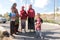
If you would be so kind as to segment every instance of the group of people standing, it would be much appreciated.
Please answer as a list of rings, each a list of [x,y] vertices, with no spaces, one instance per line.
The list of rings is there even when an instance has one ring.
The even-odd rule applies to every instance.
[[[29,5],[29,8],[27,12],[26,11],[24,8],[26,8],[23,6],[21,7],[21,10],[20,10],[20,16],[16,7],[18,5],[16,3],[13,4],[11,8],[11,12],[9,16],[10,16],[10,34],[13,36],[13,34],[15,34],[20,31],[18,31],[18,28],[19,28],[19,17],[21,17],[21,33],[23,28],[26,33],[26,21],[28,17],[28,29],[30,29],[30,32],[32,28],[35,31],[35,28],[38,33],[38,31],[37,30],[41,30],[40,28],[41,28],[41,25],[40,24],[42,23],[42,19],[41,19],[39,14],[37,15],[37,20],[36,21],[34,21],[34,17],[35,17],[35,10],[32,8],[32,5]],[[34,25],[34,22],[36,22],[36,25]],[[41,32],[39,31],[39,32]]]
[[[10,33],[13,37],[13,34],[17,34],[15,33],[20,31],[18,31],[19,25],[19,17],[21,17],[21,32],[23,28],[26,33],[26,21],[28,17],[28,29],[35,29],[34,24],[35,11],[34,10],[32,7],[32,5],[30,5],[28,10],[27,13],[25,9],[24,8],[26,7],[22,6],[20,12],[20,16],[16,7],[17,5],[18,4],[14,3],[11,8],[11,12],[9,16],[10,16]]]
[[[32,9],[32,5],[30,5],[28,10],[27,13],[24,9],[24,6],[22,6],[22,10],[20,11],[21,23],[21,27],[22,25],[21,32],[23,28],[24,29],[26,30],[25,25],[26,27],[26,21],[28,16],[28,29],[36,29],[34,27],[34,22],[35,12],[33,8]],[[31,31],[32,30],[30,30],[30,31]]]

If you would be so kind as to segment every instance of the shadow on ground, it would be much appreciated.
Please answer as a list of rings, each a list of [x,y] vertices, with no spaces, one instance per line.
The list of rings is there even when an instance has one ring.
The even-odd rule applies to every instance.
[[[46,31],[47,32],[42,32],[43,36],[42,34],[43,38],[44,39],[36,38],[35,32],[30,32],[22,33],[18,33],[19,36],[14,39],[19,39],[30,40],[44,40],[55,39],[60,39],[60,37],[55,36],[57,37],[51,36],[47,36],[49,35],[60,34],[60,32],[56,32]],[[26,37],[20,37],[21,35],[24,36]]]
[[[54,37],[55,34],[60,34],[60,32],[56,32],[46,31],[47,32],[42,32],[43,35],[41,35],[45,38],[52,39],[60,39],[60,37],[57,36],[59,35],[55,36]],[[52,36],[49,36],[50,35]]]
[[[43,35],[41,36],[45,37],[43,39],[37,38],[35,38],[36,36],[35,32],[29,32],[23,33],[19,32],[18,35],[18,37],[17,35],[15,39],[17,39],[21,40],[19,39],[24,40],[45,40],[56,39],[60,39],[60,37],[56,36],[47,36],[50,35],[60,34],[60,32],[52,32],[50,31],[56,30],[60,30],[60,28],[56,28],[58,29],[52,29],[45,32],[42,32]],[[10,27],[7,27],[8,30]],[[21,36],[25,36],[26,37],[21,37]],[[2,26],[5,27],[7,26]]]
[[[35,32],[28,32],[24,33],[20,33],[18,35],[20,36],[16,36],[15,39],[27,40],[47,40],[49,39],[44,39],[36,38]],[[21,37],[21,35],[23,36],[25,37]]]

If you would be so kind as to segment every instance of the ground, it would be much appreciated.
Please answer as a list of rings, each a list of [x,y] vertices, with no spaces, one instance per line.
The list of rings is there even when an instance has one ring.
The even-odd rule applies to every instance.
[[[41,39],[41,40],[60,40],[60,25],[57,24],[52,24],[52,23],[44,23],[42,24],[42,27],[41,27],[42,29],[41,30],[42,30],[42,33],[44,37],[44,39]],[[13,40],[40,40],[39,38],[35,38],[35,33],[34,32],[29,33],[28,31],[27,33],[19,33],[19,35],[15,35],[16,36],[16,38],[13,38]],[[8,22],[3,24],[3,23],[0,23],[0,26],[2,26],[5,27],[5,29],[7,29],[8,32],[11,30],[9,28],[10,28],[10,25],[9,24],[10,22]],[[19,26],[19,31],[21,26]],[[28,30],[28,29],[25,29]],[[27,28],[27,27],[26,28]]]

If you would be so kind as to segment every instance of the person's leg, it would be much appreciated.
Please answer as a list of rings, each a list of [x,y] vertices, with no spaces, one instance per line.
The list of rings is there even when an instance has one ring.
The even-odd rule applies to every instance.
[[[15,32],[14,28],[15,26],[15,22],[13,21],[11,21],[11,22],[10,26],[11,24],[10,28],[10,32],[12,37],[16,37],[13,35]]]
[[[34,31],[32,32],[36,31],[33,29],[35,29],[34,22],[34,18],[31,18],[31,22],[30,20],[31,24],[31,29]]]
[[[13,32],[15,35],[16,32],[15,21],[13,21]]]
[[[24,20],[24,30],[26,33],[26,20]]]
[[[17,25],[17,32],[20,32],[18,31],[19,27],[19,22]]]
[[[10,21],[10,33],[12,36],[12,21]]]
[[[37,29],[36,31],[36,38],[40,37],[39,36],[39,33]]]
[[[35,27],[34,22],[34,18],[32,18],[32,24],[33,22],[32,27],[34,33],[35,31]]]
[[[16,35],[16,31],[17,29],[16,30],[17,27],[15,24],[14,31]]]
[[[21,33],[22,31],[22,19],[21,21]]]
[[[14,22],[12,20],[10,23],[10,30],[11,36],[14,32]]]
[[[41,30],[40,29],[39,33],[40,39],[42,36]]]
[[[26,21],[24,20],[22,20],[22,29],[25,29],[23,30],[25,34],[26,31],[26,27],[25,24],[26,26]]]
[[[28,28],[30,31],[31,33],[31,21],[30,23],[31,19],[32,18],[28,18]]]
[[[21,23],[21,29],[22,27],[21,31],[23,28],[25,32],[25,20],[22,20]]]
[[[16,32],[20,32],[18,31],[19,25],[18,23],[16,26],[15,24]]]

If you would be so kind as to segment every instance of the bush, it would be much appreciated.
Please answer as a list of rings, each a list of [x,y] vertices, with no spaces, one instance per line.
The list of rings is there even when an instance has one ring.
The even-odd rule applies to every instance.
[[[43,18],[43,22],[53,23],[58,24],[60,24],[60,23],[56,22],[54,21],[56,20],[44,19]]]

